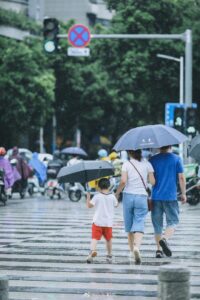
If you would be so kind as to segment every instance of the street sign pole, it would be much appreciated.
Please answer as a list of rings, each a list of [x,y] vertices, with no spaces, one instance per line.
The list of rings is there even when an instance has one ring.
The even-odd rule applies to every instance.
[[[182,34],[93,34],[89,35],[88,41],[83,45],[76,44],[78,39],[76,35],[80,35],[81,32],[76,32],[76,26],[75,24],[69,31],[68,35],[64,34],[57,35],[60,38],[64,38],[68,37],[69,43],[76,47],[84,47],[87,42],[88,45],[90,38],[95,39],[146,39],[163,40],[161,39],[168,40],[180,40],[185,42],[185,96],[184,98],[183,85],[184,76],[183,73],[184,72],[183,65],[183,56],[178,60],[180,63],[180,97],[179,102],[180,100],[180,105],[184,105],[184,102],[186,107],[192,107],[192,31],[188,29]],[[80,37],[80,42],[84,40],[83,37]],[[83,32],[88,30],[83,28]]]
[[[91,39],[154,39],[158,40],[162,39],[166,40],[181,40],[185,42],[185,101],[184,101],[187,106],[190,107],[192,106],[192,31],[188,28],[184,33],[180,34],[91,34]],[[58,37],[61,38],[68,38],[68,34],[59,34]]]

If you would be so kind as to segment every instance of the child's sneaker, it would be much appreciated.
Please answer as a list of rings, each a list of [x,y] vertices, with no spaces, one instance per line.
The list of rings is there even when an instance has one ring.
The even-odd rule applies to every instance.
[[[86,261],[88,262],[86,263],[92,263],[93,262],[93,258],[97,256],[97,252],[95,251],[91,251],[88,256]]]
[[[107,255],[106,258],[107,263],[112,263],[112,255]]]

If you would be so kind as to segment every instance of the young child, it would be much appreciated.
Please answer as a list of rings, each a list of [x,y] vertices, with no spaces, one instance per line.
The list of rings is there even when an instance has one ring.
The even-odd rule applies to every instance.
[[[118,202],[114,194],[110,192],[109,188],[110,186],[110,182],[108,178],[101,178],[98,183],[99,191],[91,200],[90,193],[87,193],[87,207],[90,208],[94,207],[95,211],[93,219],[92,230],[92,238],[90,252],[87,258],[87,263],[91,263],[93,260],[93,258],[97,256],[96,245],[97,247],[97,241],[101,239],[102,235],[105,238],[106,242],[107,255],[106,258],[108,262],[112,262],[112,231],[114,212],[114,207],[118,207]]]

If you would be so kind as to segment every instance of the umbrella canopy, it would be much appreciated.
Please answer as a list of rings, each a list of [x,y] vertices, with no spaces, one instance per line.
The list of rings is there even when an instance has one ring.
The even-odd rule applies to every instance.
[[[152,148],[159,148],[165,146],[177,144],[179,144],[183,142],[187,139],[187,137],[175,129],[162,124],[158,124],[156,125],[148,125],[134,128],[126,132],[117,142],[113,148],[116,151],[128,150],[132,150]]]
[[[85,183],[105,176],[114,175],[114,169],[112,164],[107,161],[82,161],[72,166],[70,166],[62,167],[57,176],[59,182],[76,182]]]
[[[75,155],[88,156],[88,155],[82,148],[78,147],[68,147],[63,149],[62,148],[61,153]]]
[[[191,146],[189,150],[189,155],[195,159],[199,164],[200,162],[200,135],[198,135],[194,137],[191,142]]]

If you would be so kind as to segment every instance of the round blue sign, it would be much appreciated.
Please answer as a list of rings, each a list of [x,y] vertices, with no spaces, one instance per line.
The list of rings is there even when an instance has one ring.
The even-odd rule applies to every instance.
[[[90,41],[91,38],[89,29],[86,26],[79,24],[75,25],[74,25],[69,29],[68,36],[68,40],[71,45],[75,47],[84,47],[88,45]]]

